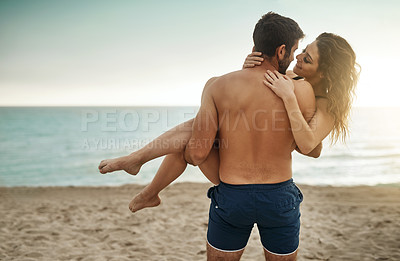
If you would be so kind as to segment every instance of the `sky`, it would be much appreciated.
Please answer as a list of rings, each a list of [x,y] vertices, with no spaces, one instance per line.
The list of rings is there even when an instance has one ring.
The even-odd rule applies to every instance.
[[[203,86],[209,78],[240,69],[246,56],[250,53],[253,45],[252,36],[254,26],[262,15],[271,11],[290,17],[299,23],[306,35],[300,44],[299,52],[322,32],[336,33],[348,40],[355,51],[362,70],[356,93],[355,107],[399,107],[400,85],[396,77],[400,54],[397,46],[400,41],[400,2],[387,0],[377,1],[324,1],[318,0],[232,1],[152,1],[137,1],[71,0],[67,1],[39,0],[1,0],[0,5],[0,106],[199,106]]]

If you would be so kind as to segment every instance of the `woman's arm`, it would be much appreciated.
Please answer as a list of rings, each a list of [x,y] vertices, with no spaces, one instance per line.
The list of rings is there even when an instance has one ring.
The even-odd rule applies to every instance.
[[[330,132],[334,125],[334,119],[327,111],[327,99],[318,99],[316,103],[317,110],[309,123],[305,120],[299,108],[293,86],[292,80],[286,76],[282,75],[277,72],[273,73],[269,71],[265,74],[267,81],[263,82],[283,100],[290,122],[292,128],[292,132],[297,146],[302,153],[306,155],[312,152]]]
[[[261,57],[262,53],[260,52],[253,52],[247,56],[244,63],[242,67],[242,69],[248,68],[252,68],[258,65],[261,65],[264,59]]]
[[[302,153],[298,147],[295,148],[295,150],[299,153],[309,157],[318,158],[320,155],[323,147],[322,142],[318,144],[317,147],[314,148],[310,153],[306,154]]]
[[[260,65],[263,60],[262,56],[261,58],[262,53],[260,52],[253,52],[247,56],[243,65],[243,69],[248,68],[252,68],[256,66]],[[296,147],[296,151],[297,151],[302,154],[307,156],[317,158],[320,156],[322,149],[322,142],[320,142],[311,152],[307,153],[303,153],[299,148],[300,147]],[[292,78],[299,76],[295,74],[290,70],[286,72],[286,75]],[[304,152],[308,150],[303,148]],[[303,117],[304,119],[304,114]]]

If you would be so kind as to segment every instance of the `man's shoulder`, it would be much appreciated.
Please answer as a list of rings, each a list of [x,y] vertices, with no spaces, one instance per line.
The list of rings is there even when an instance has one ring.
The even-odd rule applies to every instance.
[[[244,70],[236,70],[238,71],[233,71],[225,74],[218,77],[217,77],[221,83],[222,82],[236,80],[240,79],[244,79],[247,77],[251,77],[251,74]]]
[[[205,85],[206,87],[212,85],[212,83],[213,83],[220,78],[220,76],[217,76],[210,78],[206,83]]]
[[[220,79],[221,76],[215,76],[217,77],[213,77],[208,80],[205,85],[203,89],[203,92],[204,94],[207,93],[211,94],[216,89],[218,85],[217,83]]]
[[[244,76],[243,73],[242,74],[240,70],[239,71],[235,71],[219,76],[213,77],[208,80],[205,85],[205,88],[212,89],[219,88],[230,82],[235,79],[239,79],[239,78]]]
[[[221,86],[223,86],[223,76],[217,76],[209,79],[206,83],[203,89],[203,96],[205,95],[213,97],[214,96],[217,94],[219,89],[221,89]]]

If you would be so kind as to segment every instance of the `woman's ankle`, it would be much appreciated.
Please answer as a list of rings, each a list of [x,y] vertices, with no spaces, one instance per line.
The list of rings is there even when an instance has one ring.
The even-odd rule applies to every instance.
[[[145,152],[144,154],[143,149],[138,150],[128,155],[127,158],[130,160],[128,161],[133,161],[137,164],[143,165],[143,164],[147,162]]]
[[[159,192],[151,188],[151,186],[147,185],[149,186],[147,186],[139,193],[141,194],[143,198],[148,199],[154,198],[154,197],[158,196]]]

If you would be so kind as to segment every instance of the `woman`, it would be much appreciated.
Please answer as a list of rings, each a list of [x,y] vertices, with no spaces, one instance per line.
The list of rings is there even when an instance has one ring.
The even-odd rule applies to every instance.
[[[301,128],[292,128],[293,135],[299,151],[304,154],[308,154],[316,148],[330,132],[332,143],[336,142],[341,137],[344,142],[348,129],[347,123],[355,87],[358,77],[356,58],[355,53],[345,39],[339,36],[328,33],[323,33],[300,54],[296,57],[297,63],[291,76],[295,80],[301,80],[308,81],[313,87],[316,97],[316,104],[317,110],[310,123],[306,122],[301,113],[294,94],[292,80],[288,77],[275,72],[268,71],[265,75],[266,79],[263,83],[278,95],[283,101],[291,123],[301,124]],[[117,170],[124,170],[133,175],[137,174],[144,163],[160,156],[167,155],[151,183],[142,190],[131,202],[129,206],[130,210],[134,212],[146,207],[153,207],[161,203],[158,193],[183,173],[187,165],[183,155],[186,144],[191,136],[193,120],[189,120],[162,135],[138,151],[124,157],[102,161],[99,166],[99,170],[103,174]],[[206,177],[215,184],[219,184],[219,177],[218,173],[219,163],[218,149],[213,147],[206,161],[199,166]],[[261,63],[263,59],[259,57],[260,53],[253,53],[246,58],[243,68],[253,67]],[[162,141],[163,147],[156,147]]]

